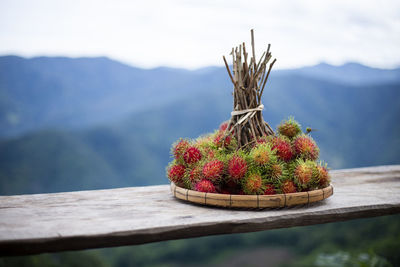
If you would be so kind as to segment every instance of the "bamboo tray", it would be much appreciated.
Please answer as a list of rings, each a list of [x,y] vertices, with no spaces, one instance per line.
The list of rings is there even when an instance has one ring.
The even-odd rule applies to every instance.
[[[286,194],[264,195],[235,195],[212,193],[205,193],[182,188],[171,182],[171,190],[174,196],[179,199],[190,202],[205,205],[234,208],[277,208],[294,206],[307,204],[323,200],[333,195],[333,189],[332,185],[321,189],[310,191]]]

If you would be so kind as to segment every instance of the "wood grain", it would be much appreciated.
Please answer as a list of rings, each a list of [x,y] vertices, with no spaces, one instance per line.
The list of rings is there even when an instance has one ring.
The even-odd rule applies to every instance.
[[[169,185],[72,192],[65,193],[7,196],[0,196],[0,255],[19,255],[70,250],[138,244],[167,240],[219,234],[239,233],[340,221],[358,218],[400,213],[400,165],[331,171],[332,181],[335,192],[332,197],[316,203],[288,208],[256,210],[225,209],[193,204],[178,200],[171,194]],[[310,197],[320,198],[319,194]]]

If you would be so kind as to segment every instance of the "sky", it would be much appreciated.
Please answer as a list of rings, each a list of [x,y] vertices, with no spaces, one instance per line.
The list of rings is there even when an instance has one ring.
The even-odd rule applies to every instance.
[[[330,64],[339,65],[349,62],[358,62],[369,66],[383,68],[400,67],[400,1],[396,0],[365,1],[351,0],[322,1],[318,0],[244,1],[198,0],[178,0],[166,1],[146,0],[136,1],[70,0],[66,1],[52,0],[0,0],[0,55],[18,55],[27,57],[40,56],[58,56],[81,57],[106,56],[135,66],[147,68],[165,66],[194,69],[209,66],[223,66],[222,55],[229,56],[230,49],[244,41],[250,46],[250,28],[255,30],[256,55],[260,56],[270,42],[273,56],[277,58],[276,68],[293,68],[325,62]]]

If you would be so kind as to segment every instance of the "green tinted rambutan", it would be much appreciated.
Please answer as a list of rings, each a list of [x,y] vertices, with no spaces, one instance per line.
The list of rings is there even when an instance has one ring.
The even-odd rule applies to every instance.
[[[206,135],[196,139],[194,145],[199,148],[203,157],[201,158],[204,158],[209,159],[214,158],[216,150],[217,149],[213,142],[214,138],[214,136],[212,135]]]
[[[327,167],[325,166],[318,165],[317,167],[318,171],[318,175],[319,185],[322,187],[327,187],[330,183],[330,176]]]
[[[195,140],[194,145],[200,148],[200,149],[205,148],[206,148],[214,146],[213,141],[213,135],[211,134],[206,134],[208,135],[203,135],[199,137]]]
[[[266,184],[265,186],[264,195],[272,195],[276,194],[275,188],[274,185],[270,184]]]
[[[293,141],[293,145],[294,151],[296,156],[305,160],[312,160],[314,161],[318,159],[319,155],[319,149],[315,142],[310,136],[306,135],[302,134],[304,135],[297,136]]]
[[[247,171],[247,164],[246,160],[243,157],[236,155],[229,160],[228,165],[228,173],[231,179],[238,180],[244,177]]]
[[[223,175],[224,171],[224,164],[221,160],[215,159],[206,163],[205,164],[203,168],[203,176],[208,179],[212,181],[215,181],[221,179]]]
[[[271,149],[271,147],[269,144],[265,143],[266,144],[261,144],[253,148],[250,152],[250,157],[256,165],[263,166],[267,165],[276,160],[276,156],[274,154]]]
[[[293,157],[293,151],[290,142],[288,138],[283,136],[278,136],[272,139],[272,150],[274,150],[279,159],[280,159],[286,162],[290,161]]]
[[[205,156],[207,159],[211,159],[215,158],[217,152],[214,150],[210,148],[206,148],[208,149],[205,149],[204,154],[205,152]]]
[[[184,153],[183,156],[185,163],[189,164],[193,164],[201,160],[202,156],[200,150],[196,147],[191,146],[193,147],[188,147]]]
[[[210,181],[206,179],[202,179],[202,180],[196,183],[195,188],[196,191],[208,193],[215,193],[216,191],[214,184]]]
[[[282,184],[282,192],[287,194],[289,193],[293,193],[297,192],[297,190],[296,186],[293,181],[289,180],[285,180]]]
[[[202,147],[201,152],[203,156],[202,155],[202,160],[209,160],[214,159],[217,154],[217,151],[212,148],[210,148],[206,147],[208,148],[203,148]]]
[[[247,175],[244,180],[242,185],[243,189],[243,192],[246,194],[262,194],[264,193],[263,186],[263,181],[262,176],[258,173],[252,173],[248,175]]]
[[[273,164],[272,163],[270,170],[270,176],[274,179],[278,179],[283,175],[283,171],[284,169],[283,165],[278,162]]]
[[[278,131],[280,134],[285,136],[289,138],[292,138],[301,133],[301,128],[300,124],[296,121],[295,121],[293,117],[289,117],[289,119],[281,122],[278,126]]]
[[[299,160],[297,165],[294,170],[294,178],[298,183],[300,185],[304,188],[306,188],[309,184],[313,182],[314,178],[316,175],[316,166],[315,162],[308,160],[307,161]]]
[[[174,144],[172,149],[172,153],[174,156],[176,160],[183,160],[183,156],[185,152],[190,145],[188,141],[184,139],[180,139],[179,141]]]
[[[185,166],[184,166],[180,164],[176,164],[169,167],[168,172],[168,176],[171,181],[177,184],[181,183],[185,173]]]

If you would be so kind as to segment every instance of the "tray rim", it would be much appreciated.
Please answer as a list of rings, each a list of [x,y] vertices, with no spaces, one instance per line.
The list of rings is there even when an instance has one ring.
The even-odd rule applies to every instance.
[[[200,192],[180,187],[171,182],[170,187],[172,194],[177,198],[184,201],[201,205],[222,207],[229,208],[255,208],[259,209],[268,208],[278,208],[289,207],[299,205],[305,205],[326,199],[333,195],[333,187],[331,184],[324,188],[310,191],[285,194],[263,195],[237,195],[231,194],[209,193]]]

